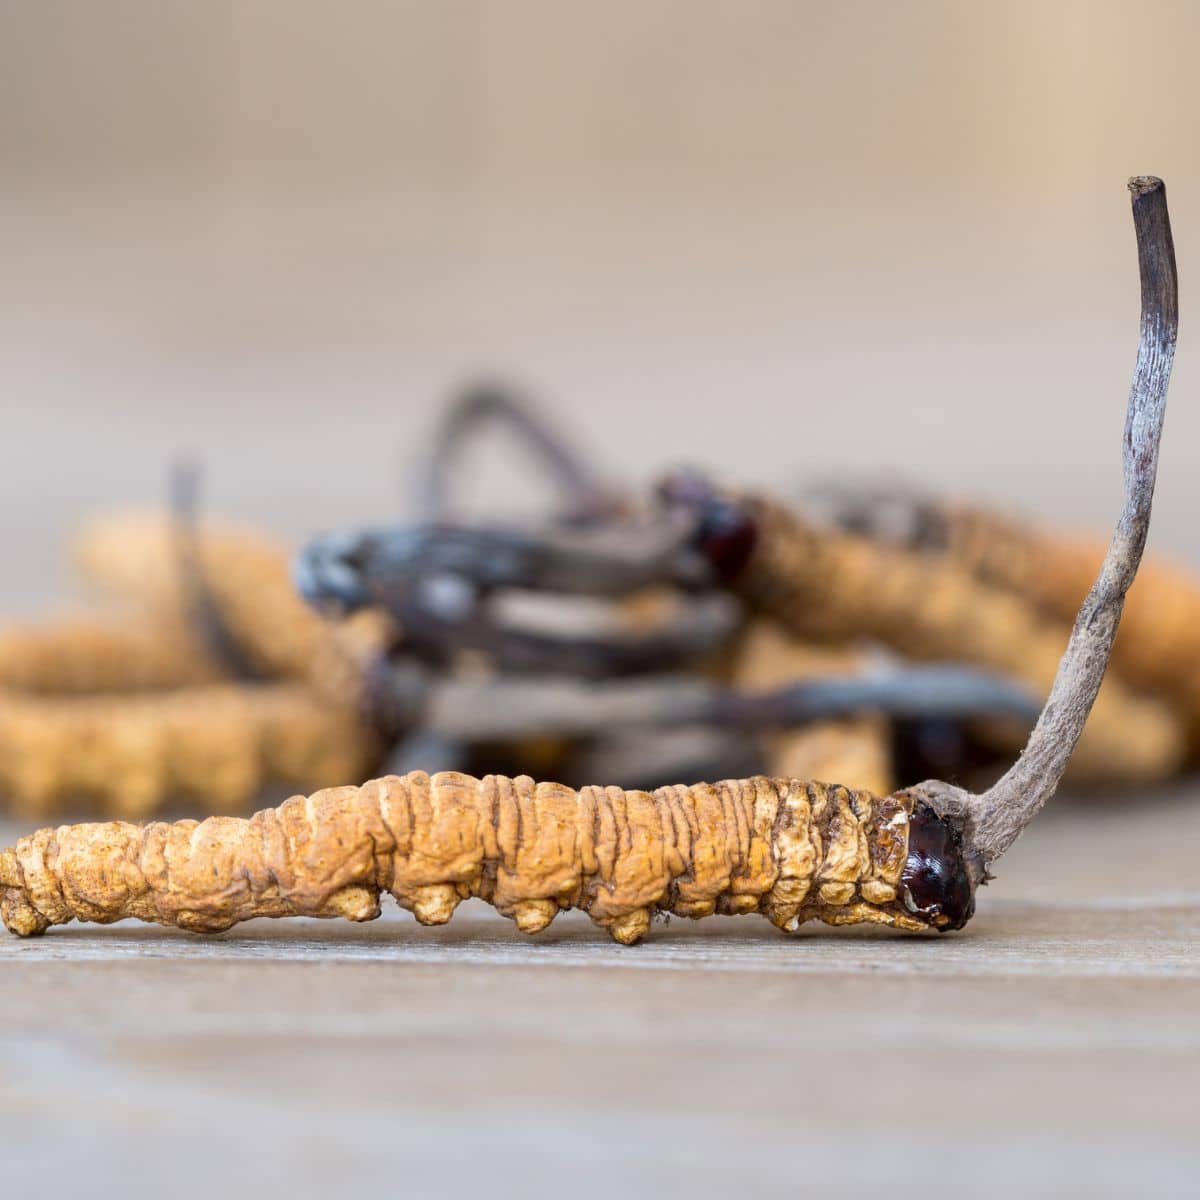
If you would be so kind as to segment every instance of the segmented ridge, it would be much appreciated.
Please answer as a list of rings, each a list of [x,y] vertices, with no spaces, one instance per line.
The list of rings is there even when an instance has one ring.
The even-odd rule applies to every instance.
[[[938,509],[946,534],[943,552],[984,581],[1023,596],[1045,612],[1070,622],[1089,590],[1106,549],[1106,541],[1052,532],[1004,515],[964,505],[946,504]],[[1200,742],[1200,579],[1185,569],[1159,557],[1144,562],[1130,591],[1113,653],[1113,667],[1133,684],[1160,691],[1185,709],[1191,723],[1193,743]]]
[[[65,618],[52,623],[11,626],[0,630],[0,687],[40,694],[80,694],[166,688],[215,682],[222,674],[196,641],[177,629],[158,626],[131,628],[87,618]]]
[[[37,819],[52,814],[70,801],[89,800],[114,815],[136,820],[151,814],[170,799],[189,798],[218,811],[245,811],[268,781],[311,787],[365,775],[379,749],[355,712],[325,703],[305,688],[290,684],[254,686],[222,685],[179,689],[173,692],[51,697],[0,693],[0,792],[14,812]]]
[[[918,931],[938,924],[901,897],[912,802],[905,793],[882,797],[833,785],[762,777],[641,792],[599,787],[571,788],[530,779],[417,773],[296,797],[246,819],[223,817],[140,826],[119,822],[43,828],[0,856],[3,919],[10,930],[26,936],[72,920],[106,923],[129,917],[200,932],[217,932],[254,917],[339,916],[360,922],[378,916],[380,894],[387,891],[423,924],[444,924],[464,898],[479,897],[531,934],[545,928],[562,909],[581,908],[623,944],[638,941],[659,912],[698,918],[714,913],[759,913],[788,931],[813,918],[832,924],[872,921]]]
[[[955,659],[994,669],[1029,682],[1041,695],[1049,691],[1070,632],[1067,626],[1044,618],[1028,600],[981,582],[954,561],[875,542],[863,536],[818,530],[781,505],[757,499],[753,502],[758,524],[757,547],[737,582],[750,607],[775,617],[799,635],[838,640],[872,636],[916,660]],[[1185,725],[1180,715],[1164,701],[1131,692],[1122,681],[1110,676],[1104,683],[1072,762],[1072,773],[1110,779],[1146,780],[1169,777],[1179,771],[1186,754]]]

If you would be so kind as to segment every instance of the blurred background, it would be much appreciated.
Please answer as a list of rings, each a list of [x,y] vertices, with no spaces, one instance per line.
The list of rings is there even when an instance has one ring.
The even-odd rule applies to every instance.
[[[1121,502],[1120,437],[1137,336],[1139,293],[1126,177],[1150,172],[1167,180],[1183,287],[1183,325],[1150,544],[1200,564],[1195,281],[1200,280],[1200,5],[1181,0],[635,0],[352,0],[0,0],[0,616],[42,616],[76,591],[65,546],[80,520],[100,510],[164,502],[169,462],[184,453],[204,464],[204,509],[292,539],[403,515],[441,408],[461,383],[485,373],[520,384],[617,479],[638,488],[668,464],[694,463],[729,481],[791,491],[821,480],[906,479],[1107,533]],[[89,1195],[211,1195],[234,1174],[242,1193],[337,1196],[396,1179],[415,1195],[779,1195],[779,1181],[831,1179],[853,1196],[925,1179],[980,1195],[1195,1196],[1200,932],[1194,863],[1200,818],[1194,781],[1051,808],[1006,860],[968,932],[937,941],[852,931],[782,938],[758,920],[675,921],[634,950],[616,946],[574,913],[531,942],[477,904],[442,930],[421,929],[393,906],[380,923],[259,922],[205,942],[168,929],[71,927],[31,942],[1,935],[0,1171],[12,1195],[85,1178]],[[29,810],[3,821],[0,846],[32,827]]]
[[[450,389],[481,370],[521,381],[616,473],[635,484],[667,462],[695,461],[731,478],[785,487],[845,473],[913,477],[937,490],[965,490],[1071,522],[1107,527],[1119,504],[1118,436],[1136,337],[1138,292],[1125,177],[1156,172],[1169,182],[1184,289],[1184,324],[1152,543],[1196,558],[1194,448],[1200,435],[1187,292],[1200,243],[1200,147],[1192,127],[1200,92],[1191,52],[1200,36],[1200,7],[1174,2],[795,2],[480,3],[126,0],[0,4],[0,396],[0,533],[6,561],[0,611],[32,612],[68,587],[62,541],[84,512],[161,497],[168,458],[182,450],[205,461],[210,507],[296,536],[404,511],[411,465]]]

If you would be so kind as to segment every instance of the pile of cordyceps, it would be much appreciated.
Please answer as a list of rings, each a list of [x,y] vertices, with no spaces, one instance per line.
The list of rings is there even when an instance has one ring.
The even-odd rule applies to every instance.
[[[674,473],[643,498],[616,490],[506,389],[483,385],[452,404],[426,460],[416,523],[321,536],[290,563],[288,548],[264,534],[199,522],[187,474],[164,512],[97,519],[79,534],[74,555],[86,578],[107,596],[106,614],[0,631],[0,786],[12,812],[38,818],[86,804],[111,815],[138,819],[176,801],[220,812],[245,812],[272,784],[306,790],[416,769],[501,772],[648,789],[671,781],[763,775],[832,780],[882,794],[932,774],[963,780],[1021,745],[1051,683],[1074,613],[1094,574],[1105,545],[1058,537],[988,512],[893,492],[830,490],[796,503],[720,489],[696,474]],[[1133,592],[1113,663],[1071,767],[1092,782],[1164,779],[1186,764],[1200,725],[1200,686],[1189,664],[1200,659],[1200,586],[1182,572],[1151,563]],[[558,482],[553,501],[531,521],[465,518],[450,497],[466,441],[490,423],[517,432]]]
[[[873,492],[823,491],[794,504],[760,494],[727,491],[692,473],[669,474],[643,499],[616,490],[504,388],[481,387],[454,404],[428,459],[420,523],[328,535],[309,544],[298,561],[297,582],[314,605],[330,613],[387,612],[404,635],[376,688],[397,713],[394,767],[540,773],[576,785],[602,778],[627,787],[756,774],[832,780],[879,791],[937,774],[954,780],[987,773],[1021,746],[1053,679],[1077,609],[1104,554],[1104,542],[1073,542],[991,514]],[[1195,704],[1176,633],[1200,604],[1200,585],[1179,571],[1153,563],[1134,592],[1116,657],[1072,761],[1072,777],[1092,784],[1156,781],[1177,773],[1188,761]],[[465,518],[452,505],[450,481],[467,436],[490,421],[503,422],[524,436],[560,484],[556,503],[533,524]]]
[[[102,613],[0,630],[0,791],[15,814],[39,819],[83,807],[134,820],[177,800],[201,810],[244,812],[272,784],[309,788],[360,778],[380,756],[376,737],[360,716],[361,661],[378,650],[380,623],[366,618],[336,629],[312,612],[294,592],[287,547],[259,534],[211,527],[199,531],[184,513],[103,517],[79,532],[75,557],[82,572],[106,597]]]

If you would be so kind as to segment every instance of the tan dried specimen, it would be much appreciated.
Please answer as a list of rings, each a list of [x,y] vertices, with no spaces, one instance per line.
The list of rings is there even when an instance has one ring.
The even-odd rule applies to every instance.
[[[894,788],[888,721],[878,715],[816,721],[793,730],[773,734],[766,739],[772,774],[783,777],[805,779],[837,779],[848,787],[885,795]],[[803,679],[849,673],[861,668],[864,656],[850,647],[822,645],[792,636],[774,621],[760,618],[751,620],[737,639],[728,668],[722,673],[735,686],[748,689],[771,688]]]
[[[224,528],[205,523],[198,531],[203,579],[223,623],[240,650],[264,676],[305,682],[335,702],[357,704],[361,689],[361,660],[383,644],[389,626],[381,613],[366,613],[339,625],[326,621],[303,601],[292,583],[287,546],[265,535],[244,529]],[[99,518],[84,529],[76,541],[75,556],[85,575],[165,623],[185,627],[189,614],[189,595],[179,559],[177,526],[169,515],[137,513]]]
[[[286,550],[268,539],[249,534],[202,534],[209,589],[242,654],[271,678],[266,683],[233,683],[204,639],[184,584],[185,566],[179,555],[178,528],[166,517],[103,519],[81,538],[81,558],[138,614],[123,626],[88,618],[0,631],[0,792],[15,812],[41,818],[81,799],[120,817],[144,817],[174,798],[196,801],[220,811],[245,811],[266,782],[311,788],[365,778],[379,758],[380,746],[364,719],[365,668],[391,634],[383,617],[370,612],[334,627],[325,623],[292,593]]]
[[[154,625],[139,628],[83,617],[0,629],[0,687],[34,693],[75,694],[177,687],[216,681],[222,673],[198,642],[180,629]]]
[[[937,529],[945,554],[986,582],[1025,597],[1042,610],[1065,621],[1071,620],[1090,587],[1106,549],[1105,540],[1050,530],[1011,516],[967,504],[949,502],[936,506]],[[1200,733],[1200,577],[1161,556],[1145,560],[1129,593],[1113,653],[1113,669],[1134,684],[1164,694],[1186,711],[1195,741]]]
[[[254,917],[316,916],[365,921],[379,916],[381,893],[388,892],[422,924],[444,924],[464,898],[481,897],[528,934],[540,931],[563,909],[581,908],[622,944],[639,941],[658,912],[690,917],[758,912],[788,931],[813,918],[832,924],[875,922],[911,930],[935,928],[945,919],[912,912],[902,885],[914,801],[905,792],[883,798],[837,786],[762,778],[663,788],[651,793],[590,786],[577,791],[532,779],[415,773],[298,797],[246,819],[223,817],[141,826],[118,822],[45,828],[0,854],[1,915],[9,930],[27,936],[73,920],[107,923],[129,917],[199,932],[217,932]]]
[[[1045,695],[1055,677],[1067,630],[1042,616],[1027,600],[979,581],[969,570],[949,560],[817,527],[783,506],[758,498],[751,501],[758,525],[758,543],[737,585],[753,610],[772,615],[799,635],[839,642],[855,637],[873,637],[913,659],[955,659],[1000,671],[1027,682]],[[1119,678],[1106,678],[1070,765],[1075,777],[1141,781],[1166,778],[1178,771],[1185,758],[1187,742],[1183,720],[1165,701],[1131,692]]]
[[[331,706],[303,687],[287,684],[250,687],[226,684],[156,693],[49,697],[0,692],[0,790],[15,813],[41,819],[80,799],[92,802],[105,812],[128,818],[146,817],[170,799],[186,798],[223,812],[245,811],[268,781],[317,787],[366,775],[379,750],[352,710]]]

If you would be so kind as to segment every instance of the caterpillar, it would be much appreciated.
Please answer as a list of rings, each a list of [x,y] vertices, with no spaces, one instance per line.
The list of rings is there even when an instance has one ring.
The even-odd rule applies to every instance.
[[[114,692],[155,688],[168,688],[212,682],[222,677],[220,669],[185,630],[156,625],[135,628],[89,618],[67,618],[57,622],[0,628],[0,687],[47,694]]]
[[[1052,617],[1069,620],[1087,592],[1104,552],[1103,540],[1044,528],[1020,518],[968,503],[898,495],[850,499],[846,521],[869,536],[949,558],[988,584],[1022,596]],[[1200,579],[1186,569],[1160,556],[1145,562],[1130,593],[1113,653],[1113,669],[1133,684],[1161,693],[1184,710],[1193,728],[1193,741],[1200,730]],[[885,531],[870,514],[885,505],[892,515]]]
[[[249,686],[228,684],[176,689],[172,692],[50,697],[0,692],[0,789],[14,812],[35,818],[47,816],[80,799],[90,800],[105,812],[128,818],[146,817],[172,799],[196,800],[223,812],[244,811],[267,782],[315,787],[365,775],[377,757],[378,747],[354,710],[333,706],[303,687],[291,684]]]
[[[184,799],[225,811],[245,811],[265,784],[276,782],[311,788],[364,777],[377,763],[383,746],[366,718],[368,670],[389,632],[378,614],[364,613],[333,627],[291,594],[286,553],[268,539],[239,534],[204,536],[208,566],[220,581],[218,619],[230,622],[245,654],[273,674],[263,682],[232,681],[198,630],[177,551],[178,530],[167,518],[118,518],[96,522],[81,540],[83,558],[135,607],[142,602],[142,623],[122,626],[87,618],[0,631],[0,789],[13,811],[32,817],[48,816],[81,799],[119,817],[145,817],[171,800]]]
[[[287,548],[269,537],[246,530],[205,525],[197,532],[204,584],[223,626],[245,656],[264,677],[304,682],[334,702],[357,703],[361,696],[361,660],[381,648],[389,633],[385,619],[377,612],[364,613],[347,623],[332,624],[306,605],[293,588]],[[75,557],[86,577],[168,624],[186,627],[190,603],[188,583],[179,568],[175,523],[170,516],[133,513],[97,519],[84,528],[75,542]]]
[[[313,916],[365,921],[379,916],[381,893],[388,892],[423,925],[443,924],[466,897],[482,898],[527,934],[543,930],[563,909],[580,908],[624,945],[641,940],[658,913],[691,917],[759,912],[788,932],[813,918],[834,925],[868,921],[912,931],[957,929],[972,915],[973,895],[957,836],[948,824],[905,791],[882,797],[844,787],[763,777],[641,792],[599,787],[569,788],[528,778],[416,772],[295,797],[246,819],[219,817],[140,826],[119,822],[42,829],[0,854],[1,917],[10,931],[27,936],[73,920],[107,923],[129,917],[197,932],[218,932],[255,917]]]
[[[822,529],[785,505],[760,496],[701,500],[740,512],[745,527],[719,544],[726,576],[751,609],[774,617],[798,636],[837,641],[867,635],[914,659],[958,659],[1023,679],[1045,694],[1055,676],[1065,632],[1022,598],[981,582],[962,566],[856,535]],[[1096,702],[1071,765],[1076,778],[1143,781],[1166,778],[1178,772],[1186,758],[1187,740],[1184,720],[1166,700],[1134,692],[1119,678],[1108,678]]]

